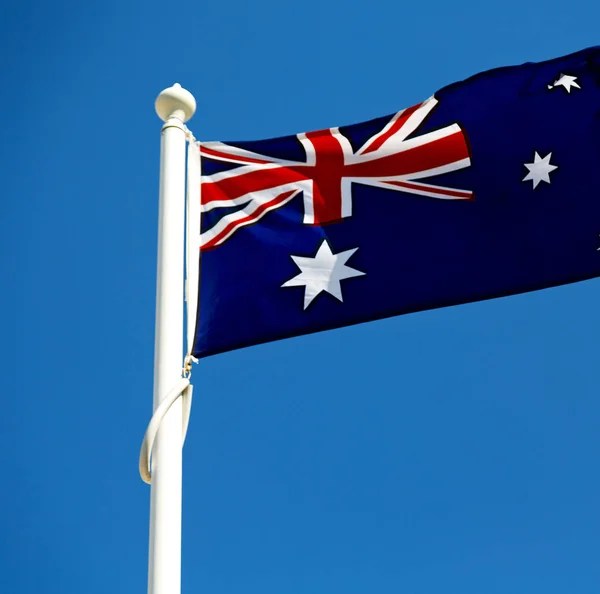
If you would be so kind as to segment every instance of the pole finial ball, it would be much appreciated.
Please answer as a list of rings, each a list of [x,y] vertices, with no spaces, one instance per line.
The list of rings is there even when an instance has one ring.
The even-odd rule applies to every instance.
[[[191,93],[185,89],[178,83],[171,87],[164,89],[158,96],[155,102],[155,108],[156,112],[161,119],[166,122],[170,117],[176,117],[180,119],[184,122],[188,121],[193,115],[196,109],[196,103],[195,99]]]

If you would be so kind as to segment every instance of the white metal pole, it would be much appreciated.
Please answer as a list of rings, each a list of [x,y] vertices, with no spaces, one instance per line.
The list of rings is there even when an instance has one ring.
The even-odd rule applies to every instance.
[[[157,114],[164,122],[161,137],[158,247],[154,391],[154,410],[181,378],[183,359],[184,247],[186,137],[184,123],[194,114],[196,102],[190,93],[177,84],[159,93],[155,105]],[[170,409],[162,421],[154,447],[152,462],[148,588],[148,594],[179,594],[181,590],[182,428],[182,406],[180,398]]]

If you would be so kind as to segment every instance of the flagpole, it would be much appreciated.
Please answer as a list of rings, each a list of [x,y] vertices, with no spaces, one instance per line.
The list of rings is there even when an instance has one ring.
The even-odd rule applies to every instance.
[[[154,385],[154,411],[181,378],[183,359],[184,248],[185,203],[186,121],[192,117],[196,107],[195,99],[190,93],[177,84],[160,92],[155,103],[156,112],[164,122],[161,133],[156,314]],[[152,465],[148,581],[148,594],[179,594],[181,590],[181,520],[182,498],[182,403],[180,397],[170,408],[161,422],[152,454]]]

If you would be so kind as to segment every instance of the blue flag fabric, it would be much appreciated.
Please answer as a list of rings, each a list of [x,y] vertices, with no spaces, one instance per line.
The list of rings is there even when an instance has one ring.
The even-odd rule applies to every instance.
[[[202,213],[200,305],[193,354],[198,358],[252,345],[406,313],[515,294],[593,278],[600,274],[600,48],[591,48],[558,59],[492,70],[443,88],[427,101],[397,113],[360,124],[256,142],[201,143]]]

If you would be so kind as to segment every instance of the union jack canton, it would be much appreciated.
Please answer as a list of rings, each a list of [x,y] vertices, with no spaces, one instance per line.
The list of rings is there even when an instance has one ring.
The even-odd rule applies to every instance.
[[[238,168],[202,177],[202,212],[208,212],[214,209],[245,205],[242,209],[226,215],[201,234],[201,249],[210,249],[223,243],[240,228],[255,223],[268,213],[285,205],[302,192],[304,209],[303,223],[308,225],[331,223],[352,216],[352,188],[354,183],[441,199],[470,199],[473,192],[424,183],[417,181],[467,167],[470,163],[468,146],[463,132],[456,123],[409,139],[439,102],[433,97],[425,102],[399,112],[391,118],[381,131],[373,135],[356,152],[339,127],[296,135],[307,155],[303,162],[271,157],[220,142],[209,142],[201,146],[202,155],[218,162],[236,164]]]
[[[600,276],[600,67],[600,48],[590,48],[564,57],[488,71],[441,89],[426,101],[392,115],[358,124],[259,141],[201,143],[201,257],[200,304],[193,354],[200,357],[270,341],[427,309],[510,295]]]

